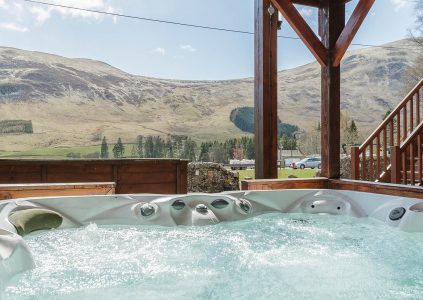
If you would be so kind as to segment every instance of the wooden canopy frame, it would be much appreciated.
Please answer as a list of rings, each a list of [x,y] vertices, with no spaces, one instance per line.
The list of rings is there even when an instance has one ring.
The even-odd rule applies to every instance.
[[[280,12],[321,65],[321,114],[322,176],[332,179],[340,178],[340,63],[342,59],[372,6],[376,0],[360,0],[347,23],[345,25],[345,4],[351,0],[255,0],[255,97],[256,175],[256,179],[268,179],[277,178],[277,142],[278,136],[277,127],[278,123],[277,110],[277,43],[278,11]],[[299,4],[317,8],[319,12],[319,38],[299,13],[294,4]]]

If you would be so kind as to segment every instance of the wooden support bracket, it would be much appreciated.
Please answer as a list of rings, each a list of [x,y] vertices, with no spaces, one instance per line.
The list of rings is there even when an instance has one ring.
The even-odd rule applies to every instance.
[[[376,0],[360,0],[346,25],[338,39],[335,45],[334,50],[332,54],[332,66],[336,67],[339,66],[342,59],[346,52],[359,29],[375,1]]]
[[[272,2],[281,13],[308,48],[322,66],[327,66],[327,50],[320,40],[317,36],[309,26],[290,0],[272,0]]]

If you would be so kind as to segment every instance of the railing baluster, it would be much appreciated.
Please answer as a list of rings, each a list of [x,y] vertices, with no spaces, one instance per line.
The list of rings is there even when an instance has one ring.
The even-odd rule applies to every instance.
[[[422,183],[422,146],[422,134],[420,133],[417,138],[417,142],[418,160],[418,182],[420,186]]]
[[[401,166],[402,172],[402,182],[404,185],[407,184],[407,176],[406,159],[406,151],[404,151],[401,156],[402,158],[402,168]]]
[[[387,170],[388,165],[387,154],[388,150],[387,147],[387,128],[385,128],[385,130],[383,132],[383,172]]]
[[[420,97],[419,92],[417,92],[416,97],[416,123],[417,123],[416,125],[420,124]]]
[[[407,105],[405,105],[403,109],[403,139],[404,141],[407,135]]]
[[[362,180],[366,180],[367,179],[366,176],[367,167],[366,166],[366,153],[367,149],[366,147],[362,153],[362,160],[361,165],[362,171],[361,169],[362,173]]]
[[[377,135],[376,140],[376,158],[377,162],[376,167],[376,171],[375,175],[377,179],[378,178],[380,177],[381,164],[380,159],[380,150],[381,146],[380,141],[380,135]]]
[[[394,119],[393,117],[390,123],[390,147],[394,146],[395,145],[394,136]]]
[[[359,147],[353,146],[355,147],[351,147],[351,151],[352,167],[352,171],[351,169],[352,175],[352,179],[355,180],[360,180],[360,158]]]
[[[414,96],[413,95],[410,99],[410,132],[412,132],[414,128],[414,99],[413,101]]]
[[[401,183],[401,163],[400,146],[395,146],[391,147],[391,183],[393,183],[397,184]]]
[[[395,145],[400,146],[401,142],[401,137],[400,139],[401,131],[401,116],[400,112],[398,112],[397,119],[397,144]]]
[[[415,185],[415,159],[414,150],[415,144],[416,143],[412,142],[409,147],[410,147],[410,153],[409,151],[410,157],[410,161],[409,159],[410,165],[410,181],[411,185]]]
[[[369,149],[370,153],[369,154],[369,175],[370,181],[373,181],[375,179],[374,174],[374,161],[373,152],[374,154],[373,147],[373,140],[371,144],[370,142]]]

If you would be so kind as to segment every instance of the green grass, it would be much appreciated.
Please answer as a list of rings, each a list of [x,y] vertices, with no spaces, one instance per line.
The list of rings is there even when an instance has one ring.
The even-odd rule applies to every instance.
[[[81,156],[96,152],[100,152],[100,146],[86,146],[84,147],[72,147],[50,148],[43,148],[33,149],[26,151],[18,152],[14,152],[0,151],[0,158],[48,158],[57,159],[66,158],[69,153],[79,153]]]
[[[317,170],[315,169],[303,169],[305,170],[288,168],[286,169],[278,169],[278,178],[280,179],[287,178],[291,175],[295,176],[299,178],[311,178],[315,177]],[[247,169],[249,170],[242,170],[238,171],[240,180],[242,180],[246,177],[250,177],[255,180],[255,170],[251,169]]]

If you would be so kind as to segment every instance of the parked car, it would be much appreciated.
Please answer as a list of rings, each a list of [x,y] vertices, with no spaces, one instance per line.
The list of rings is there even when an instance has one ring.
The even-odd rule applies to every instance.
[[[305,158],[297,162],[293,163],[293,168],[296,169],[300,168],[301,169],[309,168],[313,169],[316,168],[320,169],[321,167],[321,158],[319,157],[311,157],[309,158]]]

